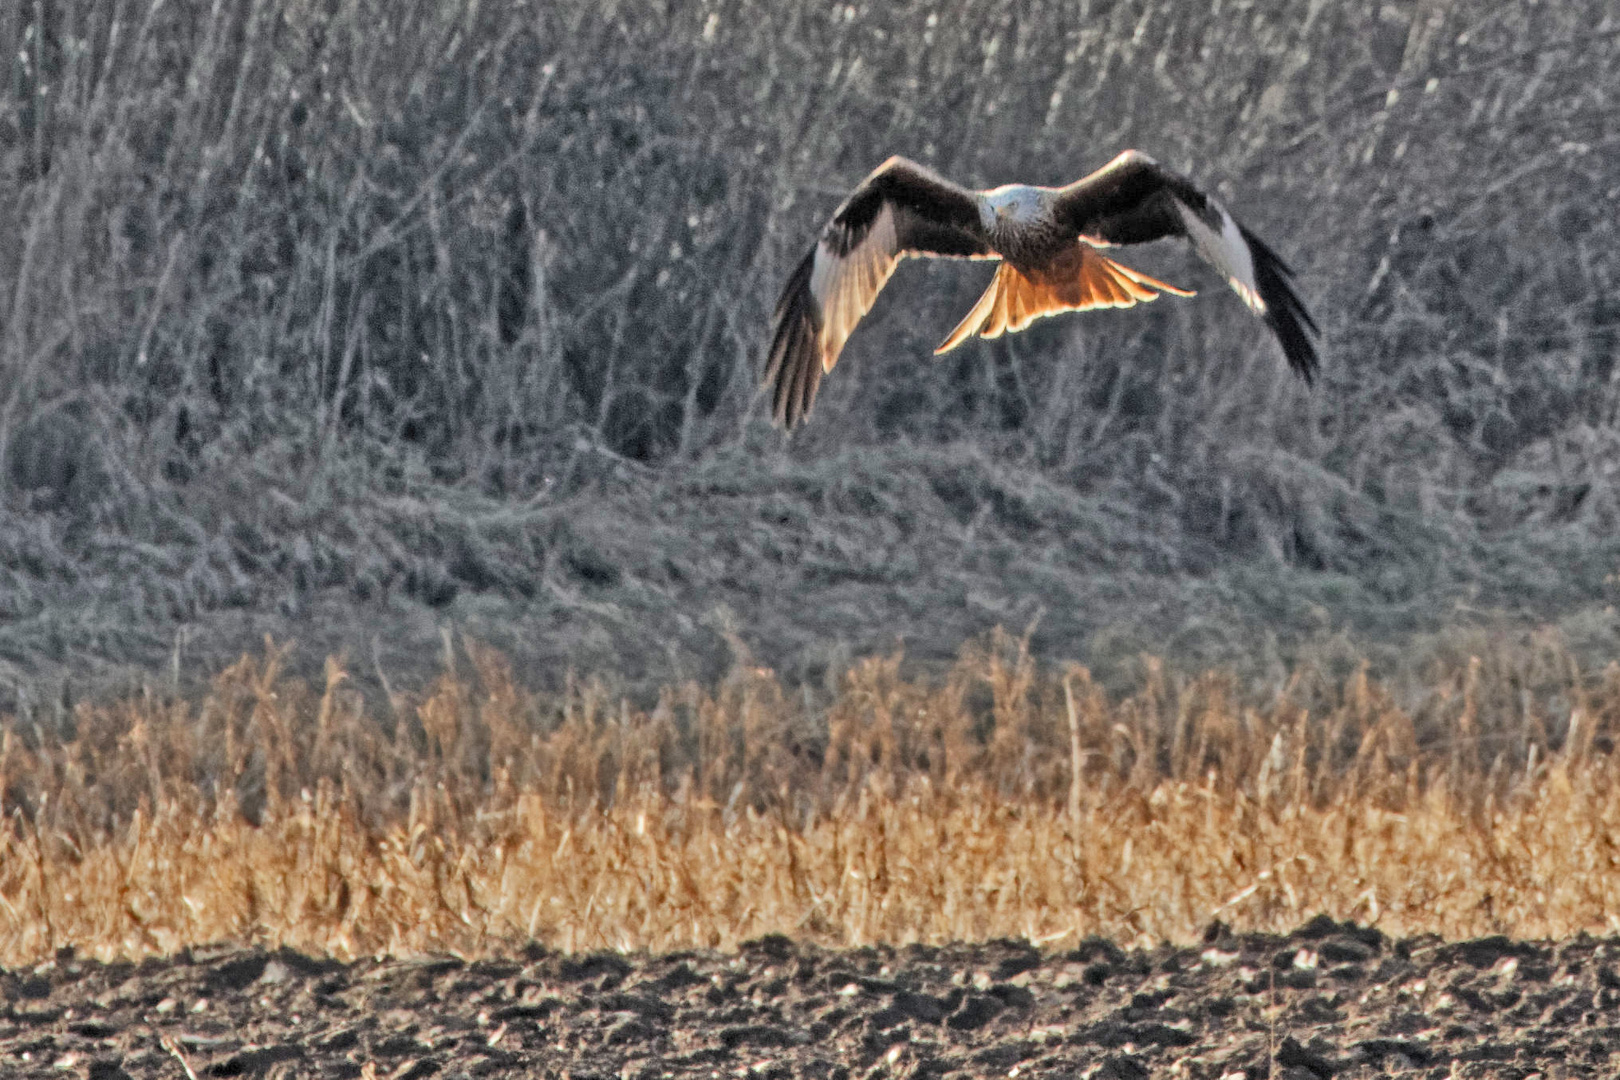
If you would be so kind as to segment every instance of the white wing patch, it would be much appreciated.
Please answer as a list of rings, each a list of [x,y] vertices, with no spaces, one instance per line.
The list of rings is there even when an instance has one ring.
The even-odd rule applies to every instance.
[[[894,272],[899,260],[897,230],[892,206],[885,204],[874,219],[866,235],[847,255],[838,256],[823,239],[816,247],[809,287],[821,317],[818,341],[823,372],[832,370],[845,343],[859,321],[872,307],[878,294]]]
[[[1263,316],[1268,308],[1258,292],[1252,254],[1235,221],[1224,208],[1210,200],[1220,214],[1222,227],[1219,233],[1178,199],[1173,201],[1183,221],[1189,238],[1200,255],[1224,274],[1233,288],[1253,312]]]

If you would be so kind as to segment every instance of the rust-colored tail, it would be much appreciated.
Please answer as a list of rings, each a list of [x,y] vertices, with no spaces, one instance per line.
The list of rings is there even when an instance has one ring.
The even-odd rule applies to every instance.
[[[1126,307],[1155,299],[1162,292],[1186,297],[1194,294],[1131,269],[1104,256],[1089,244],[1077,242],[1074,247],[1030,277],[1003,261],[987,289],[970,312],[935,351],[938,355],[954,348],[976,333],[986,339],[1021,330],[1038,318],[1063,312],[1105,307]]]

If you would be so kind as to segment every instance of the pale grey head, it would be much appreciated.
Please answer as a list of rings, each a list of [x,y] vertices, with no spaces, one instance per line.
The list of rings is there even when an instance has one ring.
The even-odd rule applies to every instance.
[[[983,192],[980,208],[981,220],[987,230],[1008,224],[1027,226],[1034,223],[1042,214],[1042,192],[1038,188],[1026,185],[1008,184]]]
[[[1046,256],[1054,246],[1061,246],[1066,238],[1061,236],[1048,201],[1049,191],[1029,185],[1008,184],[982,192],[979,205],[981,222],[989,238],[999,253],[1014,263],[1037,260]]]

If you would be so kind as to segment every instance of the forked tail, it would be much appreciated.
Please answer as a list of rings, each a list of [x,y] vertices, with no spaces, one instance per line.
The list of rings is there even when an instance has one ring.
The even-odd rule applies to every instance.
[[[975,334],[989,339],[1023,329],[1036,319],[1062,312],[1108,307],[1129,307],[1158,298],[1161,292],[1190,298],[1195,293],[1168,284],[1113,261],[1088,244],[1079,241],[1070,250],[1029,276],[1003,261],[986,290],[967,315],[935,351],[936,355],[953,349]]]

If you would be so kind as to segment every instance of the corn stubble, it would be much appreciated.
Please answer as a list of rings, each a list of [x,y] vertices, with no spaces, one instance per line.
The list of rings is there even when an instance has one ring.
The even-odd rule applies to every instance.
[[[1612,733],[1620,716],[1620,668],[1586,675],[1563,663],[1562,717],[1531,705],[1524,669],[1474,660],[1405,709],[1362,671],[1335,685],[1303,673],[1256,705],[1218,675],[1174,681],[1149,660],[1136,693],[1111,703],[1083,669],[1039,670],[1018,641],[1000,635],[967,651],[944,679],[909,678],[896,657],[859,662],[824,708],[812,709],[766,671],[741,666],[716,689],[672,688],[649,713],[613,700],[595,684],[575,684],[559,702],[521,690],[500,657],[470,645],[471,671],[447,673],[417,702],[392,697],[375,713],[333,660],[319,689],[282,675],[280,651],[239,661],[192,703],[146,696],[75,710],[69,736],[46,736],[18,717],[6,717],[0,759],[7,824],[0,839],[0,964],[31,963],[67,944],[101,958],[169,952],[226,938],[338,955],[500,951],[531,940],[570,950],[725,947],[772,931],[834,945],[1019,937],[1056,944],[1096,933],[1122,940],[1192,939],[1214,918],[1239,928],[1287,929],[1320,910],[1403,933],[1554,935],[1617,929],[1620,808]]]

